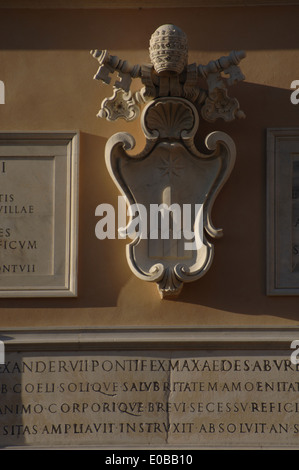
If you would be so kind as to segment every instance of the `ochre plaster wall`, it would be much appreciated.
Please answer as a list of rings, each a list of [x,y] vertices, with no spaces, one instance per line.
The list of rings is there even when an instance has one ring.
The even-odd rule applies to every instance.
[[[199,8],[104,10],[18,10],[0,9],[0,78],[6,85],[6,104],[0,107],[0,129],[16,131],[28,130],[80,130],[80,201],[78,299],[0,299],[0,327],[163,325],[221,325],[284,326],[297,325],[299,318],[299,297],[266,297],[266,127],[295,127],[299,125],[299,108],[290,103],[290,83],[299,77],[299,35],[298,22],[299,6]],[[121,121],[110,123],[96,117],[102,100],[112,90],[92,79],[98,65],[88,52],[92,49],[106,49],[132,63],[148,63],[148,42],[151,34],[159,25],[172,22],[187,32],[189,42],[189,62],[206,63],[234,50],[247,50],[247,57],[241,64],[247,80],[230,89],[230,94],[238,98],[248,118],[227,124],[218,121],[213,125],[201,124],[199,134],[203,138],[213,130],[224,130],[232,136],[237,146],[237,161],[232,174],[216,201],[213,212],[215,226],[224,228],[224,238],[215,242],[215,257],[211,270],[200,280],[185,286],[178,300],[161,300],[155,285],[142,282],[131,273],[125,258],[126,241],[114,240],[99,241],[95,236],[95,207],[102,202],[116,205],[118,193],[107,172],[104,161],[104,143],[114,132],[127,131],[137,136],[137,152],[144,144],[138,122],[128,123]]]

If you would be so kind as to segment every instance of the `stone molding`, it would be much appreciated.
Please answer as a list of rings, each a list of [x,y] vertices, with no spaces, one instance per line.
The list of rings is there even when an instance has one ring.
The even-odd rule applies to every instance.
[[[180,0],[129,0],[2,0],[0,9],[19,9],[23,8],[40,9],[132,9],[167,8],[182,8],[207,7],[248,7],[255,6],[259,7],[270,6],[290,6],[299,5],[299,0],[224,0],[187,0],[183,2]]]
[[[6,351],[66,351],[135,350],[177,350],[181,349],[188,350],[205,350],[209,349],[216,350],[233,350],[237,349],[246,350],[288,350],[292,341],[299,339],[299,327],[235,327],[210,326],[204,327],[130,327],[119,328],[105,327],[74,327],[68,328],[62,327],[50,328],[1,328],[0,340],[4,342]]]

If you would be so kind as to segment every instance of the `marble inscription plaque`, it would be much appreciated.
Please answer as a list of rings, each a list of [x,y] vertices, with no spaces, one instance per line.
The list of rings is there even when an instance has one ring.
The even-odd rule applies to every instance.
[[[98,351],[31,353],[7,352],[5,365],[0,365],[0,446],[77,446],[88,445],[100,447],[171,447],[181,448],[230,447],[264,447],[299,446],[299,367],[290,362],[290,351],[198,351],[143,351]]]
[[[268,129],[268,160],[267,183],[268,187],[267,194],[267,242],[268,246],[267,263],[268,276],[267,283],[267,294],[272,295],[299,295],[299,129]]]
[[[0,297],[33,296],[63,296],[76,294],[76,217],[77,165],[76,134],[66,133],[29,134],[23,133],[14,134],[0,133]]]

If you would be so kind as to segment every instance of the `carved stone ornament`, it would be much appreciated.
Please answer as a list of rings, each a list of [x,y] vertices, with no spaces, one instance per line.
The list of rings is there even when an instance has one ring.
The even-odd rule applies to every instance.
[[[115,121],[116,119],[123,118],[129,121],[134,120],[140,114],[140,110],[138,106],[132,98],[132,95],[130,91],[126,93],[122,90],[114,87],[114,92],[112,97],[107,98],[103,101],[101,110],[99,111],[98,116],[102,118],[105,118],[109,121]]]
[[[197,280],[207,272],[213,260],[214,247],[210,239],[222,237],[222,230],[213,225],[211,214],[214,201],[233,169],[236,153],[234,141],[226,134],[218,131],[210,133],[205,139],[206,153],[200,152],[195,145],[194,140],[199,124],[199,115],[210,123],[219,117],[227,121],[244,116],[236,99],[228,97],[227,85],[245,79],[237,64],[246,53],[236,52],[205,65],[187,64],[187,40],[185,34],[174,25],[163,25],[155,31],[150,40],[150,51],[151,65],[132,66],[105,51],[92,51],[92,55],[100,61],[100,67],[95,78],[110,84],[110,72],[118,71],[120,79],[115,85],[113,97],[103,101],[99,115],[109,120],[121,118],[132,120],[138,116],[140,107],[145,104],[141,116],[141,124],[146,140],[145,149],[140,153],[135,155],[126,151],[134,149],[135,143],[133,136],[127,133],[117,133],[107,141],[105,153],[106,165],[111,177],[126,200],[131,211],[133,207],[138,215],[138,225],[131,212],[131,220],[125,231],[131,236],[132,242],[127,245],[127,259],[132,272],[140,279],[157,283],[161,298],[171,297],[180,293],[184,283]],[[163,225],[163,214],[153,229],[152,208],[166,208],[169,224]],[[129,91],[131,79],[140,76],[144,87],[133,95]],[[201,78],[206,78],[209,90],[202,90],[198,84]],[[223,72],[229,77],[224,81]]]

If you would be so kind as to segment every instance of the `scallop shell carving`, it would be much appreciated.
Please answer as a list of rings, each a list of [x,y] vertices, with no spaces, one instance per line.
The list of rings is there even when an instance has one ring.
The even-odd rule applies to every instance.
[[[180,102],[170,100],[166,102],[159,102],[148,110],[145,120],[145,123],[148,129],[152,131],[158,131],[161,138],[174,138],[179,139],[181,136],[181,132],[190,130],[194,127],[195,119],[191,108]]]

